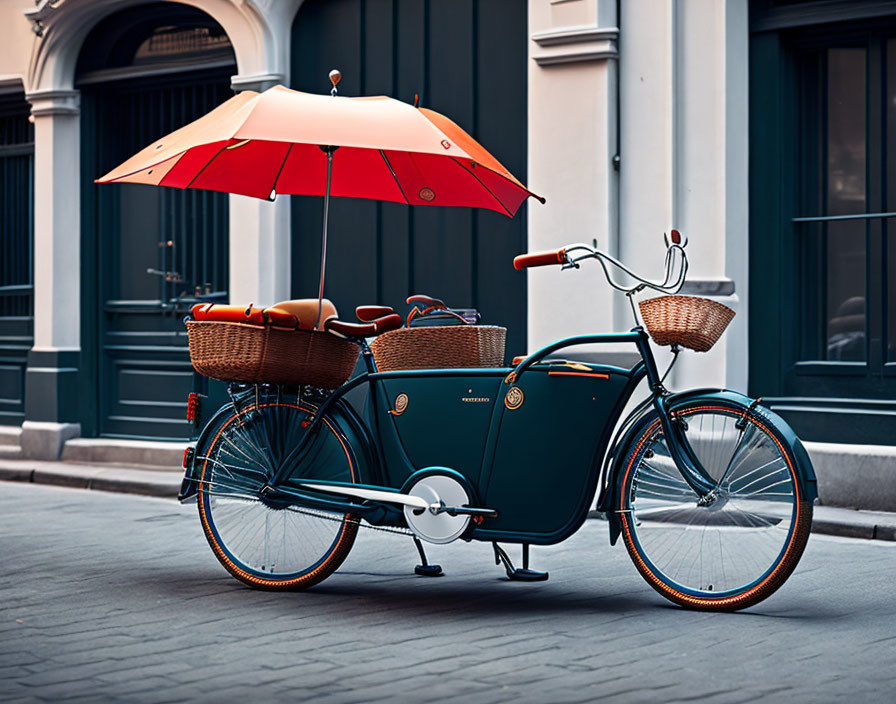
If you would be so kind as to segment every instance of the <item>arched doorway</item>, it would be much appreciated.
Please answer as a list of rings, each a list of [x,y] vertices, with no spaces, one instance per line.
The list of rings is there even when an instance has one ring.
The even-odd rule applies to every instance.
[[[180,438],[189,436],[191,427],[183,421],[184,399],[194,383],[182,319],[188,298],[198,290],[226,298],[228,275],[228,198],[226,194],[135,185],[97,186],[93,180],[159,137],[195,119],[231,97],[230,78],[236,71],[233,49],[223,29],[209,16],[194,8],[167,2],[143,5],[111,15],[96,26],[85,41],[76,70],[76,87],[81,91],[82,221],[82,370],[80,388],[84,436]]]
[[[291,87],[320,94],[328,89],[327,73],[334,67],[343,71],[340,94],[352,96],[383,94],[411,103],[419,93],[422,105],[444,113],[473,135],[515,175],[526,182],[527,106],[527,3],[516,0],[305,0],[295,18],[292,36]],[[329,211],[330,248],[345,255],[329,257],[325,293],[346,316],[358,304],[377,302],[404,310],[408,293],[427,293],[443,299],[451,305],[480,308],[485,322],[507,326],[507,357],[526,352],[526,277],[513,269],[511,259],[526,248],[526,208],[512,220],[493,212],[462,208],[432,208],[338,198]],[[317,294],[321,221],[320,201],[305,196],[292,199],[292,292],[300,298]]]

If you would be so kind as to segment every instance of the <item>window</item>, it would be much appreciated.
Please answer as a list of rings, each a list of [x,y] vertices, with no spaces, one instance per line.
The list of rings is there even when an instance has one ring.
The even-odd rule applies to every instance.
[[[750,394],[764,397],[804,439],[837,442],[896,444],[896,16],[887,16],[885,6],[842,2],[791,4],[786,8],[769,5],[769,0],[751,1],[750,86]]]

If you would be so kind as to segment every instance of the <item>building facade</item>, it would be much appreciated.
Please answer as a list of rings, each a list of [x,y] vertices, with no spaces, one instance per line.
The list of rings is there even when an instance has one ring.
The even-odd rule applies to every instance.
[[[887,232],[895,177],[887,149],[896,121],[896,8],[891,2],[733,0],[186,0],[182,2],[131,0],[12,0],[0,6],[0,125],[3,202],[0,298],[0,423],[22,428],[22,446],[31,454],[55,458],[68,436],[183,438],[182,400],[193,384],[176,299],[199,290],[236,302],[262,304],[315,294],[320,208],[316,198],[280,198],[271,203],[238,196],[131,186],[97,186],[92,180],[163,133],[199,116],[237,91],[282,85],[324,93],[330,67],[343,70],[343,95],[386,94],[444,112],[460,123],[548,203],[532,202],[513,220],[489,213],[337,200],[330,227],[340,253],[329,272],[327,292],[344,311],[362,303],[399,304],[408,293],[424,292],[482,310],[487,320],[509,327],[508,357],[582,331],[624,330],[633,325],[628,303],[605,285],[598,269],[514,271],[509,263],[516,253],[593,240],[641,274],[660,275],[664,233],[674,226],[689,236],[690,277],[684,292],[713,297],[738,312],[729,329],[711,353],[681,355],[671,386],[724,386],[763,396],[808,439],[852,444],[845,454],[861,458],[863,445],[896,445],[896,307],[896,251]],[[624,363],[632,350],[584,350]]]

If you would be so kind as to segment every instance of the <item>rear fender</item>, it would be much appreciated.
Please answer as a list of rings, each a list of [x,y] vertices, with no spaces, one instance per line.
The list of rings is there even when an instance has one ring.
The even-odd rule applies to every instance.
[[[618,514],[625,464],[638,438],[657,418],[656,410],[652,409],[648,412],[642,413],[639,419],[630,427],[617,444],[608,472],[604,491],[600,498],[597,509],[605,513],[609,522],[611,544],[615,544],[621,532],[621,523]],[[807,501],[814,502],[817,497],[817,479],[809,456],[796,434],[782,418],[767,408],[757,404],[750,413],[772,428],[784,439],[785,449],[790,455],[796,469],[805,486]],[[755,400],[735,391],[712,389],[697,389],[673,394],[668,399],[668,409],[673,411],[688,403],[698,400],[710,403],[714,401],[725,401],[748,407]]]

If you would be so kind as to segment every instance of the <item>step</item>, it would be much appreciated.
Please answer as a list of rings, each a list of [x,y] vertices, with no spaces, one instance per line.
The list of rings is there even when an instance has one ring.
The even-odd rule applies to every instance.
[[[182,472],[182,463],[185,450],[191,443],[184,441],[154,441],[100,438],[75,438],[66,441],[61,458],[62,462],[75,462],[96,465],[108,464],[117,466],[124,465],[146,467],[164,471]]]
[[[20,459],[24,457],[23,453],[20,447],[12,445],[8,445],[0,444],[0,460],[15,459]]]
[[[4,426],[0,425],[0,447],[13,446],[19,447],[21,443],[20,441],[22,430],[20,426]]]

